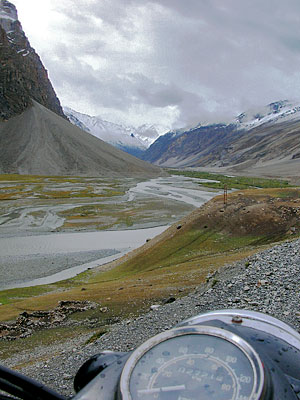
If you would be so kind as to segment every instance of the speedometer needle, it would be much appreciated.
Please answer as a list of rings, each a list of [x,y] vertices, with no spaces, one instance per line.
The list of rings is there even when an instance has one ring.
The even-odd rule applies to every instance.
[[[186,386],[184,385],[179,385],[175,386],[169,386],[158,388],[144,389],[138,390],[138,394],[153,394],[161,392],[177,391],[186,389]]]

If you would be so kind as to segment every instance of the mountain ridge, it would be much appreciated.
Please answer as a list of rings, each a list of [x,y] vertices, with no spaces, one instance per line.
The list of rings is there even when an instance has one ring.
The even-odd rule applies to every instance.
[[[12,118],[5,122],[0,122],[0,173],[11,173],[45,175],[104,176],[111,177],[154,177],[161,174],[161,169],[119,150],[88,133],[74,126],[68,121],[33,100],[33,104],[21,114]]]
[[[149,124],[145,124],[138,127],[126,126],[106,120],[98,116],[91,116],[74,110],[68,107],[63,107],[64,112],[65,114],[73,124],[120,149],[136,156],[141,156],[146,149],[158,138],[163,130],[167,131],[163,127]]]
[[[133,129],[104,120],[98,117],[89,116],[89,115],[77,112],[64,106],[64,111],[66,115],[73,124],[88,132],[102,140],[122,150],[127,149],[129,153],[133,154],[140,151],[142,152],[146,150],[147,146],[139,137],[135,136]]]
[[[171,132],[157,139],[143,155],[143,159],[163,167],[182,168],[211,168],[229,170],[239,172],[251,170],[261,173],[265,166],[269,174],[273,163],[276,174],[280,174],[280,167],[286,177],[287,173],[296,174],[292,167],[300,157],[300,106],[284,100],[272,103],[265,107],[259,115],[256,110],[254,114],[250,112],[241,114],[229,124],[223,124],[199,125],[186,131],[182,130]]]

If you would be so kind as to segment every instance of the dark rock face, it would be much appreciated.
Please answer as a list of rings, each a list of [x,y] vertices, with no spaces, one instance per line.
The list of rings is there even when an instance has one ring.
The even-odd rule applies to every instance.
[[[15,63],[16,52],[10,47],[5,31],[0,27],[0,100],[0,116],[1,120],[6,120],[17,114],[19,114],[24,111],[27,107],[31,105],[31,102],[29,94],[25,89],[21,81],[21,74],[19,69]]]
[[[221,154],[231,143],[232,138],[237,138],[239,134],[234,125],[214,124],[213,125],[203,126],[184,132],[171,132],[158,138],[143,155],[143,159],[161,165],[169,166],[185,164],[194,166],[196,162],[199,167],[199,160],[205,164],[209,160],[219,159]]]
[[[171,132],[169,132],[164,135],[160,136],[143,154],[142,159],[146,160],[152,163],[154,163],[158,161],[168,152],[169,146],[176,141],[176,139],[179,135],[175,133]]]
[[[20,114],[32,104],[31,99],[35,100],[57,114],[65,118],[64,114],[59,101],[49,80],[47,72],[35,50],[31,47],[29,42],[23,31],[20,23],[17,18],[17,12],[15,6],[7,1],[0,0],[0,120],[7,120],[13,116]]]

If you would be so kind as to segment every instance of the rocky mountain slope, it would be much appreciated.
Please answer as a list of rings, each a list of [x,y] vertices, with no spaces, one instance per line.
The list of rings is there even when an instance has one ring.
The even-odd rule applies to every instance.
[[[64,107],[64,112],[65,114],[73,124],[120,149],[138,157],[142,157],[142,155],[149,146],[160,136],[161,132],[167,132],[163,127],[145,124],[137,128],[129,126],[125,126],[104,120],[98,116],[92,116],[78,112],[68,107]]]
[[[0,0],[0,173],[10,173],[48,175],[76,175],[150,177],[160,174],[160,169],[131,156],[118,150],[88,133],[84,132],[70,123],[64,113],[43,65],[39,57],[31,46],[22,29],[15,6],[7,0]]]
[[[269,104],[263,109],[241,114],[229,124],[216,124],[203,126],[199,125],[187,131],[181,130],[169,133],[157,139],[144,154],[144,159],[156,164],[167,167],[207,167],[238,172],[246,171],[260,174],[263,168],[269,173],[273,172],[280,176],[282,171],[285,177],[294,172],[295,166],[299,166],[300,152],[300,142],[299,138],[300,128],[300,106],[292,104],[287,101],[282,101]]]
[[[59,115],[65,117],[60,103],[48,78],[48,74],[35,50],[31,47],[27,38],[18,19],[17,11],[14,5],[8,1],[4,0],[0,0],[0,119],[5,120],[19,114],[28,108],[32,103],[31,99],[35,100],[47,108],[53,111]]]
[[[73,124],[120,149],[134,155],[141,155],[147,148],[146,144],[134,134],[133,130],[104,120],[98,117],[94,117],[77,112],[69,108],[64,108],[64,112]]]
[[[74,175],[97,176],[108,176],[149,177],[156,176],[161,173],[160,168],[145,162],[121,151],[72,125],[72,124],[33,100],[33,105],[20,115],[0,123],[0,173],[13,173],[47,175]]]

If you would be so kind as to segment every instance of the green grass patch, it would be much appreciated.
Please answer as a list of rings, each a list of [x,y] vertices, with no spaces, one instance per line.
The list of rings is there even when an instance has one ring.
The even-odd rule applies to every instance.
[[[46,177],[35,175],[28,175],[10,174],[0,174],[0,181],[14,182],[15,181],[19,182],[24,181],[32,183],[43,181],[45,178]]]
[[[124,195],[128,186],[122,181],[113,180],[113,181],[100,178],[72,177],[54,177],[29,175],[7,174],[0,174],[0,182],[16,182],[15,187],[2,187],[2,195],[3,199],[12,199],[17,195],[20,197],[26,197],[34,195],[40,199],[55,199],[78,198],[107,198]],[[62,185],[65,184],[65,187],[55,189],[55,185]],[[76,191],[76,185],[84,186],[85,187]],[[50,187],[54,186],[54,190],[48,190],[44,187]],[[71,188],[73,184],[75,188]],[[70,189],[67,188],[71,185]]]
[[[0,303],[2,303],[2,305],[14,303],[23,300],[27,298],[30,298],[53,291],[56,287],[49,285],[43,285],[39,286],[21,288],[17,288],[4,290],[0,291]]]
[[[293,188],[295,189],[288,190],[288,189],[284,191],[280,191],[276,192],[276,197],[284,199],[299,199],[300,195],[300,189],[299,189]]]
[[[223,189],[226,184],[228,189],[237,189],[260,188],[285,188],[290,186],[288,181],[284,180],[269,179],[253,177],[247,177],[241,176],[231,177],[220,174],[211,173],[207,172],[174,170],[169,170],[170,175],[178,175],[200,179],[215,180],[220,182],[207,182],[199,183],[203,186],[211,188]]]
[[[117,191],[110,189],[105,189],[104,188],[103,193],[95,193],[93,189],[94,188],[86,188],[85,190],[77,191],[71,190],[65,191],[61,190],[53,191],[47,191],[49,192],[44,191],[41,193],[39,193],[37,197],[41,199],[57,199],[64,198],[62,199],[69,198],[104,198],[117,196],[122,195],[126,192]]]
[[[120,279],[131,276],[138,273],[173,267],[181,264],[192,263],[201,263],[201,258],[205,257],[237,250],[254,245],[260,241],[265,242],[260,244],[266,244],[268,238],[248,236],[231,236],[205,229],[206,230],[192,230],[187,232],[182,235],[176,235],[171,239],[167,240],[158,247],[154,247],[147,252],[128,261],[116,268],[101,275],[101,281]]]
[[[97,332],[92,335],[85,343],[87,345],[95,342],[96,341],[102,336],[108,332],[108,329],[102,328],[104,329],[97,330]]]
[[[104,189],[104,195],[103,193],[102,198],[103,196],[108,197],[121,196],[125,194],[125,189],[124,191],[119,190],[109,189],[105,188],[107,189]]]

